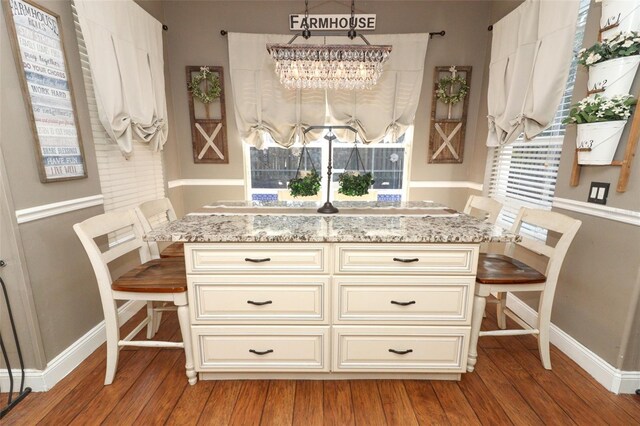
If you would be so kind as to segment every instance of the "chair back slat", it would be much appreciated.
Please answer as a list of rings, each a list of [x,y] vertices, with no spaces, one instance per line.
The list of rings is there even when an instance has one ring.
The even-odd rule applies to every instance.
[[[529,224],[561,234],[555,246],[554,246],[522,236],[522,241],[515,244],[533,252],[539,254],[546,256],[549,260],[546,267],[547,287],[551,292],[555,291],[555,287],[564,258],[572,241],[581,225],[581,221],[556,212],[535,209],[531,209],[522,207],[519,212],[510,231],[519,235],[523,223]],[[508,255],[513,255],[513,245],[509,244],[504,253]]]
[[[522,236],[522,241],[517,243],[517,245],[521,246],[539,255],[543,255],[549,258],[553,256],[555,250],[554,247],[549,246],[542,242],[529,238]]]
[[[473,209],[479,210],[485,213],[487,217],[486,218],[487,221],[495,224],[500,213],[503,207],[501,203],[491,198],[487,197],[471,195],[468,199],[465,207],[463,212],[467,214],[471,214]]]
[[[156,217],[160,215],[164,215],[167,221],[173,221],[177,219],[175,212],[170,200],[167,198],[162,198],[141,203],[138,207],[135,208],[135,212],[145,234],[153,230],[153,226],[151,222],[152,218]],[[160,250],[156,242],[147,242],[152,258],[160,258]]]

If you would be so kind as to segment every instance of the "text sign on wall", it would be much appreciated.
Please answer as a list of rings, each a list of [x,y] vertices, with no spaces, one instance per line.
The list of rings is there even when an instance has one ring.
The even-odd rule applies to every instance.
[[[62,40],[59,17],[46,9],[27,0],[10,0],[4,5],[11,39],[22,84],[23,94],[27,103],[36,142],[41,182],[49,182],[87,177],[81,140],[79,135],[74,101]]]
[[[322,30],[326,31],[343,30],[349,30],[351,27],[351,14],[310,14],[308,17],[308,26],[310,30]],[[376,14],[356,14],[354,17],[356,30],[375,30],[376,22]],[[299,31],[304,29],[306,19],[304,14],[291,14],[289,17],[289,26],[291,31]]]

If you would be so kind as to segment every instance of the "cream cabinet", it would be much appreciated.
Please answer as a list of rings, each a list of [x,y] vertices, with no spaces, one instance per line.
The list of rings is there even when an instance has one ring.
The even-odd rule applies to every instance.
[[[185,247],[193,343],[197,369],[203,379],[228,378],[350,378],[397,377],[457,379],[466,368],[478,246],[471,244],[252,243],[186,243]]]

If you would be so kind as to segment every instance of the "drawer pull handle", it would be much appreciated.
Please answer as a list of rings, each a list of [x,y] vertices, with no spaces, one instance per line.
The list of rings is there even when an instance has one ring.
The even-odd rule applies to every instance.
[[[271,353],[275,352],[273,351],[275,350],[271,349],[264,351],[259,351],[252,349],[250,349],[249,352],[258,355],[265,355]]]
[[[409,258],[411,259],[400,258],[394,257],[393,260],[397,262],[408,263],[418,262],[419,260],[419,258]]]
[[[414,352],[413,351],[412,349],[409,349],[402,351],[397,350],[393,349],[389,349],[389,352],[394,353],[400,355],[404,355],[410,353]]]
[[[400,302],[393,300],[389,303],[402,306],[407,306],[411,305],[416,304],[416,301],[413,300],[408,302]]]
[[[261,306],[270,304],[274,303],[270,300],[269,300],[262,302],[257,302],[250,300],[248,300],[247,303],[250,304],[258,306]]]
[[[245,261],[250,262],[256,263],[260,263],[267,262],[271,260],[271,258],[261,258],[257,259],[251,258],[245,258]]]

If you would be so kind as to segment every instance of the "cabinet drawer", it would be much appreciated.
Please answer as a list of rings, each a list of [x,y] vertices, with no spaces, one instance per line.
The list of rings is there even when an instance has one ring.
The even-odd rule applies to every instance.
[[[288,273],[304,274],[309,273],[319,274],[328,272],[327,256],[328,250],[327,246],[323,244],[249,244],[185,244],[185,252],[187,273],[267,274]]]
[[[196,365],[198,371],[314,371],[329,371],[329,327],[262,327],[256,326],[234,327],[218,327],[192,326]]]
[[[387,323],[392,322],[441,325],[459,324],[464,325],[470,324],[474,280],[473,276],[454,277],[450,276],[401,276],[391,277],[345,276],[334,278],[334,319],[336,323]]]
[[[467,349],[470,330],[469,327],[450,328],[438,327],[355,327],[335,326],[334,331],[334,370],[339,371],[402,372],[464,372],[466,368]]]
[[[263,323],[267,324],[305,322],[328,322],[329,277],[291,276],[233,276],[193,275],[188,277],[192,322],[204,324],[221,323]]]
[[[477,266],[478,247],[474,245],[447,245],[443,244],[425,245],[384,244],[377,245],[371,244],[342,244],[335,247],[336,259],[335,264],[337,268],[336,273],[351,274],[436,274],[458,275],[463,274],[475,275]]]

